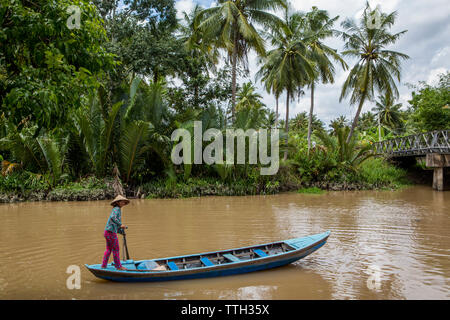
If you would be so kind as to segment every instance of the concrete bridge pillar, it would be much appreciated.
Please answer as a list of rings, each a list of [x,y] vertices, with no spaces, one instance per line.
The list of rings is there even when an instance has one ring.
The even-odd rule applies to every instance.
[[[434,168],[433,179],[433,189],[440,191],[444,191],[444,167],[450,167],[450,154],[444,154],[432,153],[426,155],[426,167]]]

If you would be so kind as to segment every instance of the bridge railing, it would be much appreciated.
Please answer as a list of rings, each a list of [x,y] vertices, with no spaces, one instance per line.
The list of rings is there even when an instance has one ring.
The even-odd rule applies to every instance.
[[[434,131],[387,140],[375,143],[374,145],[376,154],[384,154],[390,156],[401,156],[424,155],[428,153],[433,153],[450,154],[450,143],[449,139],[450,135],[450,130],[441,130],[439,131]]]

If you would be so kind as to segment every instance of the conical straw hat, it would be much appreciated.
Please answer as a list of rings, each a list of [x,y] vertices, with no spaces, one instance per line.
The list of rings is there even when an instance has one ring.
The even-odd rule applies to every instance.
[[[110,203],[113,207],[115,203],[119,201],[126,201],[127,203],[127,204],[131,201],[129,200],[125,197],[121,195],[119,195]]]

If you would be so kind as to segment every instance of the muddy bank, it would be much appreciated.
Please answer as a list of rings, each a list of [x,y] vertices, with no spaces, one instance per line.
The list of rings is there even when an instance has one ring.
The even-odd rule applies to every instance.
[[[308,188],[315,187],[323,190],[332,191],[347,191],[370,190],[377,190],[384,189],[382,190],[390,189],[394,190],[399,188],[399,186],[388,185],[384,184],[372,184],[361,182],[334,182],[320,181],[322,182],[305,183],[304,186]]]
[[[145,185],[133,188],[125,188],[125,195],[130,198],[183,198],[207,196],[236,196],[257,195],[276,194],[284,192],[295,191],[301,188],[317,187],[323,190],[334,191],[355,191],[360,190],[397,189],[398,186],[377,185],[362,183],[329,182],[325,181],[308,183],[290,182],[274,182],[263,184],[227,184],[217,181],[214,183],[207,183],[203,182],[193,183],[179,183],[175,185],[166,185],[159,183],[148,183]],[[71,188],[58,188],[48,191],[35,191],[0,193],[0,203],[8,203],[30,201],[82,201],[105,200],[113,199],[116,195],[114,188],[108,183],[105,187],[101,188],[69,189]]]
[[[0,193],[0,203],[7,203],[29,201],[80,201],[101,200],[110,199],[114,198],[114,191],[107,189],[96,189],[74,190],[55,189],[48,192],[42,191],[35,191],[22,193],[18,192],[4,193]]]

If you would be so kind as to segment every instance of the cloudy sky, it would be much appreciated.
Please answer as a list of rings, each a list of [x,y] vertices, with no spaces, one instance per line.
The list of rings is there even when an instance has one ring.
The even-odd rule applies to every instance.
[[[396,44],[389,49],[401,52],[411,57],[402,64],[402,78],[398,86],[400,94],[400,102],[406,107],[411,96],[411,90],[405,85],[409,83],[416,84],[420,81],[425,81],[431,84],[436,82],[438,74],[443,73],[450,70],[450,6],[448,0],[391,0],[387,1],[377,0],[369,0],[370,5],[374,9],[378,4],[383,12],[398,11],[398,18],[391,32],[408,31]],[[349,71],[343,71],[336,65],[337,71],[334,84],[318,85],[315,94],[315,114],[327,124],[333,119],[341,115],[345,116],[349,119],[353,117],[357,107],[349,105],[348,99],[339,103],[339,99],[341,87]],[[339,15],[340,19],[335,27],[340,30],[340,23],[347,17],[359,18],[365,6],[366,0],[290,0],[292,5],[296,10],[309,11],[313,5],[328,11],[331,17]],[[183,11],[189,12],[197,2],[205,7],[215,6],[214,0],[177,0],[176,5],[180,19]],[[290,115],[294,117],[297,113],[310,110],[309,91],[298,102],[290,103]],[[259,68],[255,63],[255,55],[251,52],[250,59],[250,77],[246,79],[240,79],[241,83],[248,80],[255,81],[254,75]],[[256,83],[259,92],[264,98],[266,105],[274,109],[275,99],[263,90],[260,83]],[[341,52],[343,44],[340,39],[329,39],[325,43]],[[285,116],[285,99],[282,95],[279,105],[281,118]],[[374,106],[370,103],[366,103],[362,112],[369,110]],[[347,61],[351,68],[351,63]]]

